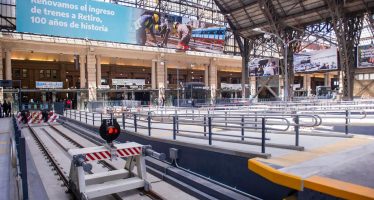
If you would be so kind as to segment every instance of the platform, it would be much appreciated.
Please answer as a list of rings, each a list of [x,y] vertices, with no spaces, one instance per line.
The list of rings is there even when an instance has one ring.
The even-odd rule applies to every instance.
[[[351,119],[349,126],[349,134],[345,135],[345,127],[336,123],[340,119],[325,119],[326,125],[310,129],[306,128],[301,131],[299,139],[299,145],[295,147],[295,135],[293,131],[284,132],[276,131],[266,131],[266,137],[270,139],[266,142],[266,153],[261,153],[259,143],[252,139],[238,140],[229,139],[228,137],[238,135],[238,130],[233,130],[213,127],[212,144],[208,145],[208,136],[193,136],[187,132],[182,131],[176,135],[176,140],[173,139],[173,124],[152,121],[150,133],[147,127],[147,123],[139,119],[137,133],[132,125],[132,119],[126,119],[126,131],[133,135],[129,138],[139,137],[146,141],[155,141],[172,146],[186,146],[202,150],[219,152],[223,154],[238,155],[249,158],[247,172],[253,172],[264,180],[285,188],[296,190],[299,198],[305,197],[309,198],[316,193],[345,199],[374,199],[374,154],[374,138],[372,130],[364,127],[370,127],[374,115],[369,115],[364,119]],[[186,130],[203,131],[203,127],[181,123],[179,129]],[[261,131],[246,131],[244,135],[249,136],[261,137]],[[93,121],[87,119],[87,125],[92,127]],[[223,132],[227,137],[216,135]],[[118,118],[120,125],[123,119]],[[253,182],[247,184],[253,186]],[[364,135],[355,133],[366,133]],[[248,190],[253,191],[253,188]]]
[[[1,118],[0,121],[0,199],[11,199],[11,195],[10,191],[11,187],[10,182],[11,184],[11,178],[12,170],[11,172],[10,153],[10,135],[12,131],[11,126],[11,119],[9,118]]]
[[[344,199],[374,199],[374,167],[374,137],[368,136],[356,136],[353,138],[345,139],[334,143],[317,148],[307,149],[302,152],[294,152],[285,154],[281,156],[277,156],[267,159],[256,158],[248,160],[248,168],[270,181],[281,185],[302,191],[308,189]]]

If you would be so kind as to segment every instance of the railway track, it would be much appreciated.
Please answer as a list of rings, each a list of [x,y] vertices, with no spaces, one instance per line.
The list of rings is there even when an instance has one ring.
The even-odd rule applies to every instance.
[[[77,131],[74,131],[70,128],[71,133],[65,133],[53,125],[51,125],[44,127],[34,127],[30,126],[28,127],[30,131],[32,136],[42,152],[45,156],[52,169],[62,182],[67,189],[66,191],[69,192],[69,181],[68,172],[63,168],[64,163],[66,169],[66,163],[63,162],[71,163],[71,162],[67,152],[70,148],[83,148],[91,146],[97,146],[102,144],[99,138],[94,139],[87,136]],[[109,171],[119,169],[115,164],[108,161],[103,160],[96,163],[92,163],[95,167],[88,173],[92,174],[96,171],[108,170]],[[147,199],[146,196],[150,199],[164,199],[153,192],[148,192],[142,189],[137,189],[139,195],[143,196],[142,199]],[[55,152],[58,147],[61,151],[67,157],[56,156],[57,153]],[[114,194],[111,196],[115,199],[125,199],[119,194]],[[47,140],[46,136],[57,145],[53,147],[45,140]],[[41,135],[40,131],[46,135]],[[54,134],[59,134],[57,135],[52,135]]]

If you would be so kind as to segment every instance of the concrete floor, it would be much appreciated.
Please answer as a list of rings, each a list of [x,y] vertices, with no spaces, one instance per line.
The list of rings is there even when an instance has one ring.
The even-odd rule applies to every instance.
[[[270,147],[266,147],[266,153],[270,153],[272,157],[269,159],[260,159],[264,162],[274,166],[278,166],[280,170],[306,178],[314,175],[318,175],[352,183],[368,187],[374,188],[374,148],[374,137],[364,136],[365,135],[374,135],[373,122],[374,116],[371,115],[364,119],[352,119],[349,128],[349,133],[363,133],[363,135],[353,135],[353,138],[345,138],[344,129],[344,125],[338,125],[345,123],[345,119],[341,118],[336,119],[328,118],[322,120],[326,124],[316,128],[307,128],[300,130],[309,135],[300,135],[300,145],[306,148],[304,151],[298,151],[281,148]],[[241,136],[240,129],[236,130],[224,130],[221,128],[213,128],[213,147],[217,147],[236,151],[247,152],[260,152],[260,146],[231,142],[215,141],[214,138],[229,138],[226,136],[219,136],[220,133],[235,136]],[[295,145],[295,136],[292,129],[286,133],[277,133],[269,131],[265,136],[271,140],[265,142],[284,145]],[[195,125],[180,125],[181,134],[176,136],[178,141],[208,146],[208,141],[205,139],[200,139],[180,136],[189,133],[182,130],[203,132],[203,127]],[[161,138],[167,140],[172,140],[172,124],[158,123],[153,122],[151,126],[152,128],[151,133],[152,137]],[[138,133],[144,135],[148,135],[147,122],[138,121],[138,126],[143,126],[146,128],[138,128]],[[260,131],[247,131],[244,135],[255,137],[261,137]],[[132,127],[133,119],[126,119],[127,126],[125,130],[134,131]],[[94,125],[99,126],[100,117]],[[250,141],[260,141],[252,139],[244,139]],[[92,120],[88,120],[88,124],[92,124]],[[122,124],[122,119],[118,119],[120,124]],[[156,129],[157,127],[164,130]],[[315,135],[317,133],[322,135]]]

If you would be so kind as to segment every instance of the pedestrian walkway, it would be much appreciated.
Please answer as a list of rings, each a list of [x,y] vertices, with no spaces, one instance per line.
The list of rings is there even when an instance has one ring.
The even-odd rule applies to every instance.
[[[11,118],[1,118],[0,121],[0,199],[11,199],[10,196],[10,179],[11,175],[10,164],[10,133],[12,132],[11,125]]]

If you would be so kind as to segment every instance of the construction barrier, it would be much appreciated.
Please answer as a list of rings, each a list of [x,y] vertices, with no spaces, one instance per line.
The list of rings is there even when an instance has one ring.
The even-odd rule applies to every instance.
[[[30,124],[38,124],[45,123],[45,121],[44,122],[42,111],[32,111],[30,112],[25,112],[25,117],[27,117],[27,123]],[[47,115],[47,120],[46,122],[53,123],[51,122],[56,122],[59,117],[59,115],[51,111],[50,111],[46,113]],[[18,111],[17,115],[17,119],[18,123],[26,123],[22,120],[23,118],[22,113]]]

